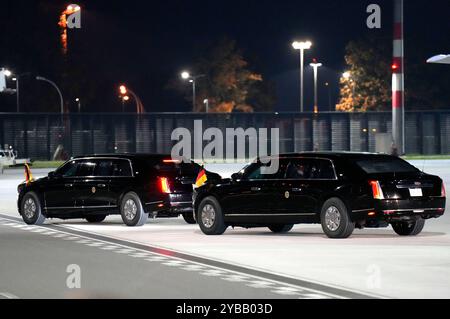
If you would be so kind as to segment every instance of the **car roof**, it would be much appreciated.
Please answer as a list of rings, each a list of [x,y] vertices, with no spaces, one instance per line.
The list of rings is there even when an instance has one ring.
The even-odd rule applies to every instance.
[[[362,160],[366,159],[385,158],[391,158],[394,156],[380,153],[375,153],[353,152],[304,152],[302,153],[285,153],[278,156],[280,158],[293,158],[300,157],[323,158],[333,160],[339,159],[350,160]]]
[[[147,154],[125,153],[117,153],[110,154],[112,153],[108,154],[98,154],[79,156],[74,157],[73,159],[94,158],[115,158],[126,159],[133,160],[131,159],[152,160],[157,160],[170,159],[172,155],[162,154]]]

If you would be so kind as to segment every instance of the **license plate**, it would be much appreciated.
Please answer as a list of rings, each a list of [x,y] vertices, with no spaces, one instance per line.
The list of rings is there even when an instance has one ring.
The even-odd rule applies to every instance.
[[[411,198],[412,197],[421,197],[423,196],[422,189],[419,188],[413,189],[410,188],[409,190]]]

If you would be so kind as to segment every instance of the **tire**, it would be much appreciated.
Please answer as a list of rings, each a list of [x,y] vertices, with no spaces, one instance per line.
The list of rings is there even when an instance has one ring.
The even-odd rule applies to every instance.
[[[197,220],[201,230],[204,234],[209,235],[222,235],[226,230],[228,226],[224,222],[224,218],[221,207],[219,203],[215,197],[210,196],[203,199],[198,207],[197,216]]]
[[[143,226],[146,222],[148,218],[148,214],[145,212],[140,199],[138,195],[133,192],[129,192],[123,196],[121,201],[120,208],[121,216],[123,221],[126,225],[131,227],[138,226]]]
[[[91,215],[91,216],[84,217],[88,223],[100,223],[104,221],[106,217],[106,215]]]
[[[186,223],[191,224],[197,224],[197,223],[194,217],[194,213],[192,212],[188,212],[190,213],[183,213],[182,215]]]
[[[285,233],[289,233],[287,232],[291,231],[294,226],[295,225],[292,224],[288,225],[272,225],[268,227],[273,233],[278,233],[280,234]]]
[[[421,218],[418,219],[412,222],[393,222],[392,225],[393,228],[396,233],[401,236],[415,236],[421,233],[423,229],[425,224],[425,220]]]
[[[355,227],[355,223],[351,221],[346,205],[338,198],[331,198],[324,203],[321,210],[321,222],[322,228],[324,232],[329,238],[342,239],[350,237],[353,232]]]
[[[24,195],[21,201],[20,212],[23,219],[26,224],[31,225],[40,225],[44,224],[46,218],[45,217],[42,212],[42,208],[41,203],[37,194],[33,192],[29,192]]]

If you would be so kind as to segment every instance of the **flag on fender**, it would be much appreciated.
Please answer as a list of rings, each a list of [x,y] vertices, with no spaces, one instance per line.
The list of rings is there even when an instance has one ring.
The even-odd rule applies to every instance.
[[[29,166],[26,162],[24,167],[25,169],[25,180],[26,184],[28,184],[33,181],[33,178],[30,167]]]
[[[198,188],[204,185],[207,181],[207,175],[205,170],[203,168],[199,173],[196,180],[195,185],[196,188]]]

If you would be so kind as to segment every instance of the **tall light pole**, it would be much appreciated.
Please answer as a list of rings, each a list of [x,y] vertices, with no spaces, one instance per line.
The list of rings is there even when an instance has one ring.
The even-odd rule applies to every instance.
[[[184,71],[181,74],[181,78],[184,80],[189,80],[190,83],[192,83],[193,100],[192,103],[192,112],[195,112],[196,102],[196,83],[198,79],[207,76],[203,74],[196,75],[194,76],[189,73],[190,72]]]
[[[317,88],[318,72],[318,68],[322,66],[322,63],[317,63],[317,62],[314,58],[313,63],[310,63],[310,66],[313,67],[314,73],[314,113],[318,113],[318,95]]]
[[[128,92],[134,99],[136,103],[136,113],[139,114],[143,114],[145,111],[144,106],[141,100],[136,93],[135,93],[127,87],[125,85],[121,85],[119,88],[119,91],[122,97],[122,108],[124,112],[124,102],[129,100],[129,97],[127,96]]]
[[[41,81],[47,82],[48,83],[52,85],[57,91],[60,98],[60,107],[61,117],[64,113],[64,103],[62,94],[58,86],[52,81],[41,76],[36,76],[36,80]]]
[[[304,112],[304,51],[311,48],[312,44],[310,41],[301,42],[299,41],[295,41],[292,43],[292,47],[300,52],[300,112]]]

